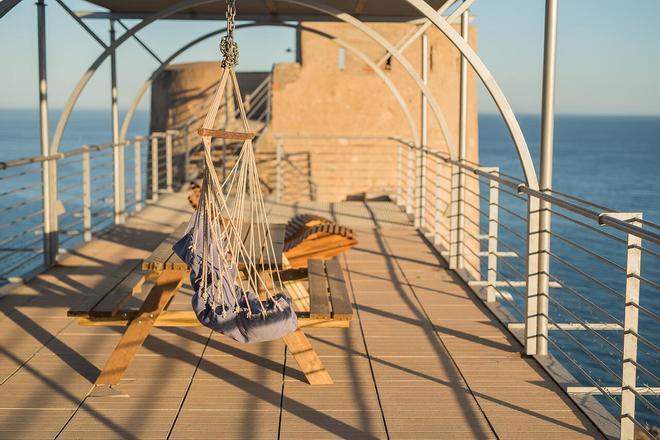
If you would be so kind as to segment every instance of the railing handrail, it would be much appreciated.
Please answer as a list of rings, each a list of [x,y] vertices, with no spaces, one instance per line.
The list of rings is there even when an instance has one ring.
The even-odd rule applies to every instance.
[[[364,140],[379,139],[396,141],[410,148],[424,151],[441,159],[445,162],[452,164],[478,175],[482,176],[489,180],[494,180],[515,190],[519,193],[523,193],[549,202],[588,219],[594,220],[600,225],[610,226],[624,233],[633,235],[656,244],[660,245],[660,234],[656,233],[614,217],[620,211],[601,212],[586,208],[565,200],[554,195],[529,188],[523,181],[514,181],[508,178],[499,176],[483,170],[484,166],[474,166],[462,161],[452,159],[438,150],[423,146],[417,146],[410,141],[399,137],[387,136],[351,136],[331,135],[327,136],[298,134],[287,134],[279,133],[274,136],[281,139],[344,139]],[[643,224],[659,230],[660,225],[644,220]],[[586,203],[593,204],[593,202],[584,201]],[[572,199],[580,200],[577,196]]]
[[[86,144],[78,148],[59,152],[48,156],[38,155],[0,162],[0,170],[13,168],[49,161],[58,160],[82,154],[86,151],[101,151],[117,147],[126,146],[134,142],[144,140],[149,140],[153,138],[161,138],[166,136],[165,132],[154,132],[148,136],[137,136],[118,143],[90,144]],[[167,130],[171,132],[179,132]]]

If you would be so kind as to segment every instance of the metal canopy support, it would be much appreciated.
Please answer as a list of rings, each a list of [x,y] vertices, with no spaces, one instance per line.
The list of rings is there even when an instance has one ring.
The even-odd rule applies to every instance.
[[[464,0],[462,4],[447,17],[447,22],[451,24],[452,23],[460,17],[463,18],[463,13],[469,10],[469,9],[476,0]]]
[[[506,124],[516,149],[527,187],[533,190],[538,189],[538,180],[532,159],[524,136],[513,111],[503,92],[486,66],[474,50],[461,37],[445,19],[423,0],[403,0],[423,13],[449,40],[466,58],[490,94],[498,108],[503,119]]]
[[[417,28],[414,33],[407,37],[401,42],[396,46],[399,51],[403,53],[414,41],[427,31],[427,29],[432,25],[432,21],[427,20]],[[457,0],[448,0],[436,11],[440,14],[442,14],[450,8]],[[386,53],[376,62],[379,66],[383,64],[392,54],[388,51],[384,52]]]
[[[108,47],[102,39],[73,11],[61,0],[56,0],[57,2],[65,11],[69,15],[98,43],[104,48]]]
[[[0,2],[0,18],[1,18],[10,11],[17,5],[19,4],[21,0],[4,0]]]
[[[540,153],[540,191],[545,192],[552,189],[554,122],[555,86],[557,17],[558,0],[546,0],[543,81],[542,112],[542,119]],[[538,311],[537,332],[539,336],[536,355],[548,355],[548,344],[547,337],[548,333],[549,293],[550,249],[551,205],[547,200],[541,200],[539,218],[538,294]]]
[[[339,46],[343,47],[357,58],[369,66],[385,84],[396,100],[403,113],[409,128],[414,145],[419,145],[419,137],[416,125],[412,115],[405,101],[395,85],[388,75],[380,68],[363,52],[346,42],[329,33],[316,29],[298,24],[282,23],[245,23],[236,25],[236,29],[264,26],[273,26],[293,28],[300,32],[310,32],[321,37],[326,38]],[[120,141],[125,140],[131,120],[140,101],[155,77],[161,72],[178,56],[194,45],[214,36],[222,33],[226,30],[224,28],[207,33],[187,43],[167,57],[163,62],[142,85],[135,95],[132,102],[127,111],[122,123],[120,133]]]
[[[44,265],[49,266],[54,263],[58,250],[58,229],[56,207],[57,200],[56,161],[52,160],[47,160],[42,163],[43,223],[43,239]],[[47,88],[46,30],[45,11],[45,0],[38,0],[36,4],[37,8],[38,43],[39,94],[40,138],[41,152],[42,156],[49,156],[49,134]]]
[[[117,76],[116,57],[116,49],[113,48],[110,54],[111,82],[111,107],[112,129],[113,157],[113,178],[114,220],[116,224],[120,224],[124,222],[125,214],[125,190],[124,147],[119,145],[119,127],[118,104]],[[115,33],[114,20],[110,20],[110,42],[112,47],[115,43]]]
[[[150,54],[157,62],[162,64],[163,62],[158,55],[153,52],[149,46],[145,43],[135,34],[134,33],[133,38],[138,44],[144,48],[146,52]],[[129,31],[129,28],[120,20],[116,20],[125,31]]]
[[[620,439],[625,440],[633,440],[635,436],[635,415],[637,368],[637,364],[640,291],[641,257],[642,238],[628,233],[627,242],[626,271],[623,348],[622,357],[620,431]],[[606,213],[611,216],[630,223],[638,227],[642,227],[642,212],[636,213]]]
[[[72,111],[78,98],[100,65],[111,52],[137,32],[156,20],[167,17],[187,8],[212,2],[212,0],[184,0],[171,6],[162,11],[151,15],[122,35],[107,49],[97,58],[81,78],[67,100],[56,127],[50,152],[58,152],[62,137]],[[311,0],[280,0],[286,2],[299,4],[318,10],[348,23],[360,30],[386,49],[392,52],[392,56],[399,61],[406,71],[417,84],[427,95],[430,106],[440,127],[448,148],[450,157],[455,158],[456,150],[445,119],[436,100],[423,84],[420,78],[405,57],[383,37],[360,21],[349,15]],[[378,69],[373,70],[385,80],[386,75]],[[341,43],[344,47],[348,48],[347,43]],[[280,27],[288,24],[278,23]],[[369,63],[373,64],[370,59]]]
[[[461,53],[460,66],[459,107],[459,160],[461,164],[465,164],[467,159],[467,117],[468,73],[468,64],[465,56]],[[458,171],[458,191],[456,243],[456,260],[455,267],[459,269],[464,268],[465,248],[465,204],[466,190],[465,192],[466,178],[465,169],[461,166]],[[469,43],[469,11],[465,9],[461,17],[461,36],[466,43]]]
[[[426,195],[426,166],[427,158],[426,149],[428,145],[428,102],[425,94],[421,92],[421,143],[420,147],[417,151],[416,178],[416,186],[417,201],[415,210],[414,221],[415,227],[420,228],[424,228],[424,207]],[[421,39],[421,77],[424,84],[428,87],[428,64],[429,58],[428,35],[424,33]]]

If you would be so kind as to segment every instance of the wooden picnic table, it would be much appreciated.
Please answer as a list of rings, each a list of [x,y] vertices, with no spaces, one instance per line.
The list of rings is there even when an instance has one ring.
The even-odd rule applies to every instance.
[[[117,385],[154,326],[187,327],[201,325],[192,310],[174,311],[167,310],[169,304],[189,275],[189,267],[172,251],[172,246],[185,232],[187,224],[182,224],[171,234],[143,261],[127,260],[97,288],[95,293],[80,304],[68,310],[68,316],[76,317],[80,325],[95,325],[126,326],[126,329],[95,383],[99,386]],[[283,269],[283,288],[291,296],[298,319],[299,328],[282,339],[311,385],[332,384],[332,379],[302,329],[306,327],[348,327],[352,316],[352,309],[342,271],[337,259],[324,261],[311,259],[308,271],[288,270],[286,259],[282,254],[284,235],[284,225],[271,225],[277,261],[271,262]],[[138,309],[125,307],[129,300],[144,288],[146,284],[152,286]],[[303,282],[308,278],[308,288]]]

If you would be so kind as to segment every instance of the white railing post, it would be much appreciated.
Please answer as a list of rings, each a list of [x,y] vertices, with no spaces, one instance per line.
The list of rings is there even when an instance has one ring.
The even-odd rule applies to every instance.
[[[621,406],[620,421],[620,439],[625,440],[633,440],[635,436],[635,425],[633,421],[635,417],[636,390],[637,360],[639,299],[640,293],[641,255],[642,238],[628,233],[627,244],[626,269],[626,280],[624,314],[624,332],[622,360]],[[632,224],[641,227],[642,213],[603,213],[611,217],[615,217]]]
[[[152,133],[151,142],[151,200],[155,202],[159,196],[159,156],[158,147],[159,138],[157,133]]]
[[[415,177],[414,179],[414,156],[416,153],[415,148],[409,144],[408,148],[407,163],[407,174],[406,178],[407,182],[406,209],[406,213],[410,215],[413,213],[414,199]]]
[[[496,302],[496,291],[498,256],[498,227],[499,205],[499,182],[494,179],[489,179],[489,191],[488,228],[488,245],[487,268],[487,279],[488,285],[486,291],[486,302]],[[499,176],[499,167],[490,167],[486,168],[480,168],[484,171],[496,176]]]
[[[166,192],[173,192],[173,155],[172,136],[172,132],[168,130],[165,135],[165,152],[166,174]]]
[[[435,168],[435,191],[434,232],[434,243],[436,246],[440,246],[442,241],[441,235],[442,223],[442,182],[441,178],[442,174],[442,160],[435,150],[435,159],[436,163]]]
[[[459,161],[463,166],[467,159],[467,129],[468,107],[468,66],[467,59],[461,54],[460,67],[459,104]],[[456,231],[455,268],[460,269],[464,268],[465,248],[465,196],[466,177],[464,168],[462,166],[458,168],[458,187],[456,213]],[[467,44],[469,40],[469,10],[465,10],[461,15],[461,35]]]
[[[141,143],[142,137],[137,137],[134,142],[134,192],[135,208],[136,212],[142,210],[142,184]]]
[[[538,348],[538,340],[542,337],[547,337],[547,333],[544,335],[539,334],[538,329],[538,283],[539,223],[539,199],[530,195],[528,199],[527,226],[527,251],[526,266],[527,270],[526,291],[525,318],[525,353],[528,355],[536,355]]]
[[[459,166],[455,164],[451,164],[451,182],[450,197],[449,240],[449,265],[450,269],[456,269],[461,268],[459,250],[459,223],[458,219],[459,215],[459,204],[460,190],[459,192],[460,181],[459,177],[460,173]]]
[[[421,135],[421,145],[417,155],[416,174],[416,181],[417,201],[415,209],[414,221],[415,227],[422,229],[425,227],[425,210],[426,188],[426,165],[427,157],[428,133],[427,98],[426,94],[422,93],[421,98],[421,125],[420,129]],[[428,37],[427,33],[423,33],[421,37],[421,77],[424,84],[428,84],[428,72],[429,50]]]
[[[283,190],[283,141],[282,137],[277,137],[276,146],[276,201],[279,202],[282,200]]]
[[[189,183],[190,179],[189,171],[190,163],[190,150],[191,146],[190,141],[190,126],[186,125],[184,129],[184,154],[183,175],[184,183]]]
[[[559,0],[546,0],[544,42],[543,83],[542,102],[539,180],[539,189],[544,192],[552,189],[554,129],[556,60],[556,42],[558,11]],[[540,233],[539,240],[538,298],[539,334],[547,333],[550,289],[549,288],[551,231],[551,204],[546,200],[540,200],[540,206],[539,229]],[[537,355],[548,355],[547,339],[540,339],[537,351]]]
[[[120,224],[124,222],[125,218],[125,174],[124,143],[120,144],[119,133],[118,97],[116,51],[112,50],[110,54],[111,84],[111,111],[113,154],[113,198],[114,220],[115,224]],[[110,19],[110,42],[112,45],[115,41],[114,19]]]
[[[403,146],[401,142],[397,142],[397,147],[396,170],[396,199],[397,205],[402,206],[403,192],[402,182],[403,176]]]
[[[84,145],[81,159],[82,165],[82,205],[83,227],[83,239],[86,243],[92,239],[91,203],[91,194],[90,153],[88,145]]]
[[[426,167],[426,161],[425,146],[422,145],[418,151],[417,158],[415,178],[416,183],[415,185],[416,201],[414,217],[414,223],[415,227],[420,229],[424,227],[424,206],[426,186],[425,185],[426,175],[425,171]]]
[[[42,161],[43,225],[43,241],[44,263],[47,267],[53,264],[57,255],[59,246],[57,202],[57,163],[53,160]],[[39,115],[41,155],[50,156],[48,118],[48,106],[47,91],[48,87],[47,74],[46,29],[45,4],[44,0],[37,0],[38,49],[39,91]]]

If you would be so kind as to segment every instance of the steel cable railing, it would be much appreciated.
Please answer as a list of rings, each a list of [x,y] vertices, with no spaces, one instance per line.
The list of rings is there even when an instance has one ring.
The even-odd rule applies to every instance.
[[[91,239],[93,233],[101,230],[115,222],[122,221],[125,216],[142,208],[149,194],[156,201],[159,193],[171,187],[173,174],[172,143],[174,139],[182,139],[184,133],[171,130],[165,133],[156,132],[146,137],[138,136],[116,144],[87,145],[48,156],[41,155],[0,162],[0,180],[2,187],[0,194],[0,214],[3,218],[2,230],[12,231],[5,237],[0,237],[0,243],[24,242],[29,235],[45,228],[44,209],[34,210],[29,209],[37,203],[59,213],[59,224],[49,225],[65,237],[59,240],[60,244],[75,245]],[[43,255],[46,265],[53,261],[57,253],[57,248],[47,255],[43,251],[25,252],[11,251],[18,246],[6,247],[0,251],[0,264],[4,264],[0,280],[20,279],[21,274],[31,272],[36,267],[32,262],[38,254]],[[263,122],[270,121],[271,79],[268,75],[246,99],[251,101],[249,114]],[[44,184],[39,177],[43,168],[54,162],[57,170],[57,182],[45,196],[40,192]],[[124,154],[124,160],[122,176],[115,175],[112,152],[117,149],[127,152],[133,149],[134,154]],[[16,259],[17,264],[6,265]],[[15,212],[15,218],[7,217]]]
[[[48,156],[39,156],[0,162],[0,182],[4,182],[0,194],[0,214],[3,218],[1,231],[11,231],[6,237],[0,236],[0,263],[3,267],[0,276],[0,280],[19,280],[23,273],[30,273],[40,265],[36,257],[53,260],[54,255],[47,256],[42,249],[33,247],[44,240],[41,232],[44,227],[44,204],[51,204],[50,210],[59,210],[56,204],[63,208],[56,230],[61,237],[58,245],[74,246],[90,239],[93,232],[101,231],[119,218],[114,206],[114,190],[116,177],[113,168],[113,149],[122,148],[126,151],[132,148],[140,148],[140,166],[135,166],[134,158],[125,158],[124,169],[134,171],[118,185],[123,199],[130,197],[120,209],[128,213],[128,209],[137,211],[146,199],[147,192],[154,191],[142,182],[147,175],[147,158],[150,153],[149,148],[142,148],[145,142],[150,146],[154,138],[181,136],[173,131],[165,134],[155,133],[146,137],[137,137],[118,144],[89,145]],[[44,198],[40,176],[42,172],[41,165],[54,161],[58,169],[56,191]],[[158,170],[158,183],[168,172],[167,167],[172,160],[159,160],[155,165]],[[38,203],[43,206],[33,211],[29,208]],[[30,239],[31,235],[39,233],[38,239]],[[163,189],[159,186],[155,188],[156,193]],[[127,182],[131,184],[131,188],[126,187]]]
[[[490,304],[495,300],[511,313],[510,319],[520,318],[522,322],[510,322],[512,331],[530,326],[538,332],[531,335],[538,341],[545,340],[549,348],[548,355],[562,358],[588,387],[568,387],[568,393],[582,395],[576,402],[584,401],[584,394],[606,406],[618,419],[633,417],[635,424],[643,427],[657,412],[654,399],[659,395],[657,380],[658,326],[657,301],[653,295],[660,286],[657,262],[645,263],[646,271],[640,272],[641,254],[656,258],[660,257],[656,247],[660,241],[654,224],[634,213],[624,214],[609,210],[604,206],[556,191],[542,192],[531,189],[516,177],[501,172],[495,167],[484,167],[475,162],[454,160],[435,149],[422,149],[427,155],[426,161],[419,161],[418,150],[410,142],[389,138],[397,142],[395,159],[391,172],[396,184],[387,184],[394,198],[427,237],[431,237],[452,268]],[[551,215],[558,220],[546,231],[534,229],[532,210],[538,200],[549,201]],[[547,304],[547,313],[529,310],[528,295],[533,295]],[[530,257],[545,253],[550,264],[549,269],[530,267]],[[531,238],[546,232],[553,242],[553,248],[539,248]],[[629,404],[631,396],[640,403],[637,415]],[[536,320],[546,322],[548,330],[542,331]],[[457,170],[462,168],[465,180],[457,179]],[[530,339],[529,332],[522,343]],[[541,350],[540,358],[547,355]]]
[[[528,294],[530,274],[527,269],[529,256],[535,252],[529,245],[530,229],[529,203],[533,200],[545,200],[551,203],[550,213],[559,220],[547,233],[556,242],[552,249],[541,250],[551,260],[551,271],[543,274],[548,286],[543,294],[551,309],[545,318],[551,332],[537,336],[547,340],[552,354],[562,357],[592,388],[578,387],[575,392],[602,397],[616,416],[628,418],[635,412],[628,404],[621,405],[620,397],[629,391],[640,404],[638,419],[632,415],[635,425],[641,427],[659,412],[653,398],[658,398],[657,375],[658,332],[652,331],[660,321],[656,308],[657,301],[651,293],[660,289],[660,272],[656,263],[646,263],[647,271],[641,273],[634,251],[652,258],[660,258],[660,253],[654,248],[660,241],[656,224],[633,213],[627,217],[604,206],[558,191],[540,192],[529,188],[517,178],[471,161],[457,161],[435,150],[425,149],[430,158],[427,172],[419,171],[414,146],[409,142],[396,139],[403,148],[396,168],[397,184],[394,189],[397,201],[411,214],[436,221],[419,222],[426,236],[443,236],[433,241],[444,244],[439,250],[462,277],[461,266],[478,278],[463,278],[479,292],[490,291],[489,296],[524,321],[530,319],[530,312],[523,309]],[[476,179],[479,185],[473,187],[468,178],[462,190],[462,200],[455,186],[460,182],[436,171],[442,167],[454,174],[462,167],[465,176]],[[462,255],[456,256],[456,240],[463,240]],[[638,378],[619,372],[633,367]],[[448,203],[436,202],[442,194],[450,198]],[[456,234],[458,216],[462,216],[460,234]],[[463,260],[460,266],[453,266],[451,258]],[[631,318],[630,310],[638,310],[639,318]],[[493,193],[506,196],[492,202]],[[458,204],[464,207],[462,214],[455,211]],[[425,184],[419,189],[420,175]],[[480,250],[487,241],[488,251]],[[437,205],[448,207],[439,212]],[[645,295],[640,305],[639,294]]]

